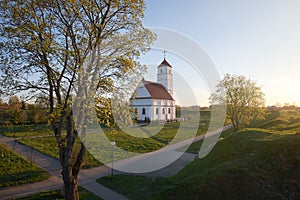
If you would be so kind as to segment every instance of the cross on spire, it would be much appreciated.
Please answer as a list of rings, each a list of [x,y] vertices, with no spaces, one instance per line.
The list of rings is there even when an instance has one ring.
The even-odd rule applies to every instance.
[[[166,51],[164,50],[163,52],[164,56],[164,61],[166,58]]]

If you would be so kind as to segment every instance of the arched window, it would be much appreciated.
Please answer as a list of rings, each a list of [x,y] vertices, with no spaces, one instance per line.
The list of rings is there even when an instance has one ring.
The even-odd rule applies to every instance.
[[[159,113],[159,108],[156,108],[156,115],[160,114]]]
[[[146,113],[146,109],[144,108],[142,108],[142,115],[145,115]]]
[[[171,109],[169,107],[168,109],[168,114],[172,113],[171,112]]]

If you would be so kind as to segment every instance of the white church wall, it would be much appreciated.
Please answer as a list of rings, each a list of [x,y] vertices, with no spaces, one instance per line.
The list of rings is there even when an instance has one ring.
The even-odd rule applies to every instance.
[[[153,111],[154,115],[153,120],[173,120],[176,118],[175,112],[175,108],[174,101],[170,100],[154,100]]]
[[[138,113],[138,120],[145,120],[146,117],[150,117],[151,121],[153,117],[152,115],[154,115],[150,113],[152,113],[153,100],[151,99],[135,99],[131,101],[131,104],[133,108],[137,109]],[[143,111],[144,108],[144,113]]]
[[[137,119],[140,120],[144,120],[149,117],[151,121],[157,121],[174,120],[176,119],[175,106],[175,105],[174,101],[170,100],[142,99],[136,99],[131,102],[132,106],[137,109],[139,118]]]
[[[149,93],[144,84],[140,84],[142,85],[136,90],[137,92],[137,97],[141,98],[150,97],[151,97],[150,93]]]
[[[139,115],[139,120],[145,120],[145,118],[150,118],[151,120],[151,110],[152,106],[139,106],[137,107]]]
[[[149,98],[147,99],[135,99],[131,101],[131,105],[136,106],[146,106],[153,105],[152,101],[153,100]]]

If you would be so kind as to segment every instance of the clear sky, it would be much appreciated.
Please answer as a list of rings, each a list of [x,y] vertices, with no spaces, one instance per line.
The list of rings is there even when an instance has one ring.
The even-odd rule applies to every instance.
[[[188,0],[184,1],[180,0],[146,0],[146,7],[145,17],[143,20],[145,26],[166,28],[178,31],[191,38],[204,48],[209,57],[212,59],[221,77],[226,73],[244,75],[255,81],[261,86],[266,96],[266,105],[273,105],[278,102],[282,104],[296,102],[300,105],[300,0]],[[197,90],[200,86],[203,90],[196,92],[198,103],[204,105],[208,103],[209,91],[201,84],[191,86]],[[184,69],[188,71],[185,63],[172,56],[167,54],[167,58],[179,74]],[[163,58],[163,53],[154,52],[143,58],[147,62],[160,63]],[[181,104],[193,104],[186,99],[182,98]]]

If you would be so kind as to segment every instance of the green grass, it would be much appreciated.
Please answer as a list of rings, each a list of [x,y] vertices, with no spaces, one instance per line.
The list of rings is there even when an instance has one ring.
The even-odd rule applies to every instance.
[[[115,156],[115,160],[129,157],[138,153],[143,153],[157,150],[172,142],[174,143],[191,137],[195,134],[199,135],[205,133],[207,130],[210,118],[210,111],[200,111],[201,116],[199,122],[194,119],[180,123],[178,122],[164,124],[161,130],[157,129],[157,125],[151,125],[144,127],[131,128],[126,131],[136,134],[136,137],[124,132],[119,129],[113,129],[103,128],[105,135],[110,141],[116,141],[116,146],[131,153],[118,151],[116,147]],[[53,134],[49,125],[14,125],[12,126],[4,126],[0,127],[0,133],[8,137],[13,137],[20,138],[17,142],[31,147],[43,153],[53,157],[59,160],[59,150],[55,138],[50,136]],[[88,148],[82,168],[90,168],[102,165],[94,156],[101,157],[102,162],[111,162],[111,147],[110,143],[104,144],[105,140],[99,139],[97,133],[86,142]],[[80,141],[77,141],[75,145],[75,152],[79,150],[79,145]],[[46,137],[38,137],[32,138],[29,136],[48,136]],[[177,134],[180,126],[181,134]],[[141,134],[145,136],[145,138],[140,138]],[[148,134],[152,134],[155,133],[151,138]],[[194,132],[191,131],[191,127],[193,127]],[[177,139],[173,138],[177,135]],[[97,129],[96,132],[100,132]],[[90,150],[93,153],[89,153]],[[102,158],[104,154],[104,158]]]
[[[281,134],[295,134],[300,133],[300,110],[281,110],[280,113],[280,117],[277,118],[261,127],[262,128],[264,128],[276,131],[280,131]]]
[[[132,154],[123,153],[116,150],[115,153],[115,159],[120,159],[125,158],[132,155],[136,153],[142,153],[154,151],[159,149],[170,143],[178,131],[179,123],[170,123],[164,125],[162,130],[158,133],[151,137],[144,138],[136,137],[130,135],[125,133],[121,130],[117,130],[105,129],[105,133],[107,138],[112,141],[115,141],[117,146],[126,151],[133,152]],[[26,138],[18,140],[19,143],[29,146],[37,150],[42,153],[46,154],[58,159],[59,157],[59,152],[56,141],[54,137],[44,137],[42,138]],[[96,132],[94,136],[90,135],[94,133],[88,133],[90,138],[86,142],[88,150],[92,151],[93,155],[99,156],[105,156],[104,159],[105,162],[111,162],[111,147],[110,143],[106,144],[103,139],[104,135],[101,136]],[[83,166],[84,168],[88,168],[98,166],[101,164],[88,152]],[[189,128],[182,128],[184,133],[179,137],[178,141],[192,137]],[[133,128],[128,131],[134,131],[136,135],[139,130],[143,134],[141,130],[150,132],[155,129],[155,126],[150,127],[137,128]],[[75,151],[79,149],[79,142],[77,142],[75,146]],[[185,122],[188,126],[190,122]]]
[[[197,121],[186,121],[181,123],[170,123],[163,125],[161,130],[156,128],[158,126],[152,125],[145,127],[130,128],[125,130],[126,133],[121,130],[117,130],[105,129],[105,135],[100,133],[96,130],[87,134],[85,138],[85,143],[88,149],[93,155],[101,160],[101,161],[106,163],[111,162],[111,156],[112,148],[110,143],[107,138],[111,141],[116,141],[116,147],[114,153],[114,160],[122,159],[134,156],[139,153],[143,153],[155,151],[164,147],[168,144],[175,143],[193,137],[197,134],[202,134],[205,130],[198,130],[198,126]],[[157,133],[155,135],[149,136],[153,133]]]
[[[2,134],[7,137],[14,137],[16,138],[34,136],[46,136],[54,134],[52,133],[50,125],[41,124],[39,125],[14,125],[4,126],[0,126],[0,134]]]
[[[290,110],[279,109],[271,112],[266,116],[266,120],[257,120],[251,123],[249,127],[260,127],[258,128],[266,129],[279,132],[282,134],[295,134],[300,133],[300,108],[296,108],[292,110],[288,109]]]
[[[95,129],[88,132],[85,141],[84,139],[88,151],[83,168],[89,168],[101,165],[102,164],[93,157],[98,158],[102,163],[111,162],[111,154],[112,148],[110,143],[105,142],[107,137],[111,141],[115,141],[117,147],[115,151],[114,158],[115,160],[126,158],[141,153],[151,152],[162,148],[168,144],[184,140],[192,137],[196,134],[199,135],[205,133],[208,127],[208,123],[210,119],[210,112],[204,110],[199,121],[194,119],[179,123],[180,122],[168,123],[161,126],[160,130],[157,125],[150,125],[146,127],[139,127],[126,129],[127,133],[119,129],[113,129],[103,128],[105,135],[99,134],[99,130]],[[17,141],[20,143],[31,147],[43,153],[58,159],[59,155],[57,145],[55,140],[53,137],[33,138],[25,137]],[[75,149],[79,149],[79,143],[75,145]],[[17,133],[17,135],[25,135],[26,133]],[[46,131],[41,127],[40,132]],[[120,149],[127,151],[118,151]],[[178,134],[178,130],[180,130],[180,134]],[[150,138],[150,134],[154,134]],[[134,135],[127,134],[129,133],[134,134]]]
[[[22,198],[17,199],[20,200],[41,200],[39,199],[46,200],[51,200],[55,199],[56,200],[64,200],[64,199],[60,194],[60,190],[52,190],[50,191],[45,191],[38,194],[37,194]],[[98,197],[92,193],[88,191],[82,187],[79,186],[78,188],[79,194],[79,198],[82,200],[100,200],[102,199]]]
[[[253,128],[261,127],[273,120],[274,120],[280,116],[280,110],[273,110],[275,111],[271,111],[267,112],[263,119],[253,120],[248,127]]]
[[[59,150],[57,146],[56,139],[53,137],[48,137],[44,138],[27,138],[19,140],[18,141],[19,143],[32,147],[42,153],[46,154],[55,158],[59,159]]]
[[[46,124],[35,124],[33,125],[14,125],[0,126],[0,134],[2,134],[7,137],[13,137],[18,138],[34,136],[46,136],[53,135],[53,131],[51,130],[51,126]],[[211,115],[209,110],[200,111],[199,129],[197,133],[199,136],[199,134],[203,134],[208,128],[209,123]],[[166,124],[164,130],[160,133],[164,133],[164,131],[170,131],[170,129],[173,129],[171,134],[176,134],[176,131],[179,125],[179,123],[173,123],[169,124]],[[164,143],[168,143],[170,137],[164,138],[160,136],[158,137],[164,140]],[[125,137],[121,134],[127,135],[121,131],[117,130],[118,134],[118,137]],[[114,138],[113,134],[109,134],[109,129],[106,129],[108,134],[108,137]],[[191,119],[192,123],[195,124],[195,119]],[[195,113],[195,111],[188,111],[191,113]],[[151,130],[151,127],[146,128],[150,130]]]
[[[40,152],[53,157],[57,159],[59,159],[59,150],[56,141],[54,137],[50,137],[53,135],[50,125],[47,125],[44,124],[40,125],[22,125],[4,126],[0,127],[0,133],[8,137],[23,138],[17,141],[20,143],[29,146],[39,151]],[[89,152],[87,152],[85,158],[82,168],[90,168],[102,165],[99,161],[94,158]],[[75,150],[79,151],[79,141],[75,146]],[[30,136],[45,136],[47,137],[34,138],[30,138]]]
[[[17,141],[20,143],[31,147],[42,153],[53,157],[57,159],[59,159],[59,149],[57,145],[56,139],[53,137],[47,137],[43,138],[27,138],[19,140]],[[88,152],[86,152],[86,153],[83,164],[82,163],[82,168],[89,168],[96,167],[102,165],[102,163],[101,163],[97,160]],[[79,140],[75,145],[74,150],[75,148],[75,152],[78,152],[79,150]]]
[[[29,162],[29,161],[13,152],[3,145],[0,144],[0,155],[1,159],[0,166],[0,188],[22,184],[30,183],[38,181],[46,180],[49,176],[47,173],[40,168],[34,164]]]
[[[174,188],[170,191],[166,190],[160,195],[173,197],[177,195],[181,196],[187,193],[193,194],[192,199],[197,199],[197,196],[205,196],[201,199],[240,199],[244,198],[255,199],[295,199],[300,197],[300,188],[298,183],[300,182],[300,150],[299,146],[300,140],[300,135],[282,135],[258,129],[247,129],[232,135],[225,139],[220,141],[209,155],[205,158],[196,160],[174,177],[170,178],[169,181],[176,184]],[[210,189],[215,188],[216,193]]]
[[[153,199],[157,198],[156,196],[160,194],[161,190],[161,187],[166,187],[164,186],[169,184],[169,183],[168,179],[162,178],[149,178],[141,176],[135,175],[132,176],[128,175],[124,175],[120,174],[122,175],[115,175],[113,179],[107,176],[97,180],[97,182],[98,182],[104,185],[117,191],[126,196],[130,199]]]
[[[169,178],[159,178],[155,179],[137,176],[123,175],[116,175],[113,180],[106,178],[97,179],[99,182],[127,196],[131,199],[255,199],[300,199],[300,135],[297,131],[297,117],[299,113],[290,111],[280,110],[280,113],[270,113],[265,120],[256,121],[257,128],[248,128],[235,133],[230,129],[220,136],[223,138],[218,142],[212,151],[204,158],[195,160],[176,175]],[[189,152],[198,153],[202,142],[197,142],[190,147]],[[282,120],[288,125],[283,131]],[[270,122],[278,120],[282,119],[271,126]],[[264,129],[267,125],[269,129]]]

